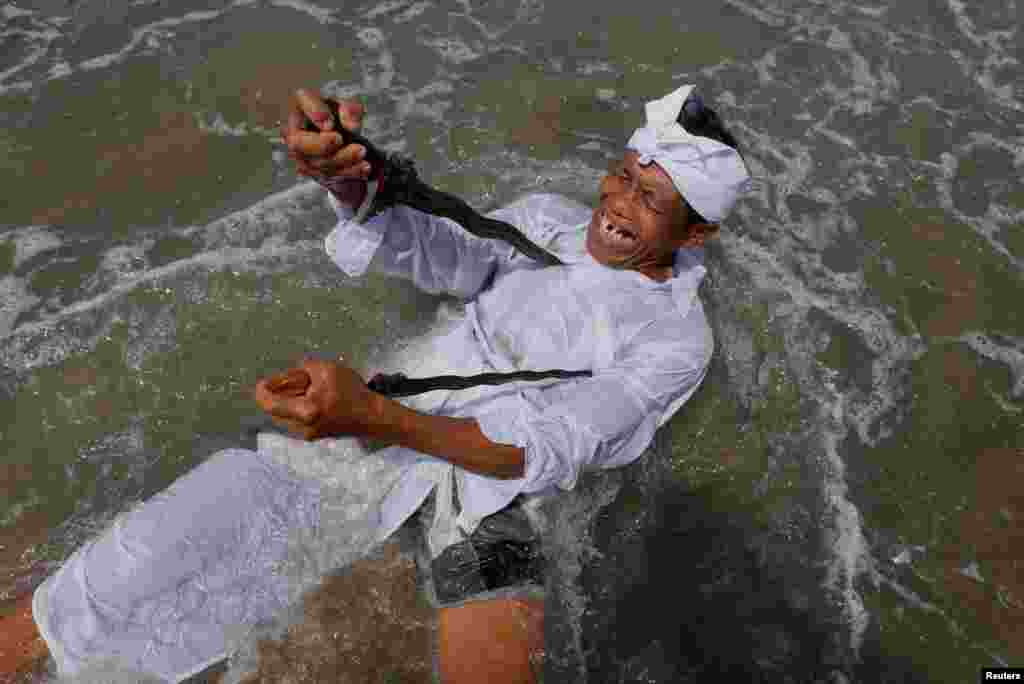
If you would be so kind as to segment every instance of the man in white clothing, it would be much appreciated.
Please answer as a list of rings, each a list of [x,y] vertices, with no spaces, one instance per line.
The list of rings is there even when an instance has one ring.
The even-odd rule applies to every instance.
[[[426,292],[453,294],[467,301],[465,320],[444,339],[454,373],[560,369],[591,371],[592,377],[543,383],[516,382],[469,393],[447,392],[422,411],[369,390],[364,379],[342,361],[307,360],[301,367],[259,381],[253,395],[263,410],[305,441],[367,436],[391,446],[378,453],[405,469],[379,507],[378,528],[383,539],[424,507],[438,510],[425,534],[432,562],[480,564],[479,553],[489,553],[479,534],[499,540],[513,518],[501,518],[524,497],[571,489],[583,469],[619,467],[636,460],[650,444],[654,434],[696,390],[708,369],[714,343],[696,291],[705,272],[702,247],[751,181],[734,142],[712,109],[701,106],[701,130],[689,132],[675,120],[694,89],[688,85],[647,106],[648,125],[634,133],[622,158],[599,185],[599,206],[592,210],[555,195],[531,195],[493,214],[559,254],[565,265],[544,267],[503,243],[473,237],[452,222],[403,206],[388,208],[362,223],[351,219],[365,196],[369,171],[359,145],[343,145],[324,100],[313,90],[298,90],[281,134],[299,171],[325,186],[340,222],[325,240],[329,256],[351,277],[370,270],[407,279]],[[240,475],[223,502],[183,477],[158,503],[143,505],[118,531],[80,551],[41,590],[35,621],[64,670],[94,651],[129,657],[142,641],[138,607],[180,588],[213,565],[208,554],[227,554],[239,532],[215,532],[260,506],[276,506],[282,520],[292,509],[309,512],[315,508],[282,501],[288,486],[296,501],[315,500],[314,483],[277,484],[292,476],[246,452],[223,469],[264,468],[268,474]],[[431,595],[440,612],[440,675],[445,682],[532,682],[531,652],[538,650],[542,608],[535,569],[526,562],[513,578],[476,577],[450,585],[435,573]],[[171,679],[216,654],[214,630],[207,621],[204,641],[190,646],[194,655],[138,656],[137,662]],[[187,515],[207,495],[218,516],[172,534],[207,536],[211,541],[176,551],[152,523]],[[146,548],[132,558],[131,577],[165,573],[159,581],[125,580],[118,591],[104,589],[100,576],[120,572],[126,563],[109,560],[125,548]],[[358,102],[336,102],[344,128],[358,130],[364,113]],[[514,538],[502,548],[534,549],[529,539]],[[136,620],[132,637],[116,623],[129,614]],[[218,598],[209,592],[203,605],[214,606]],[[165,506],[161,517],[145,510]],[[303,130],[307,118],[319,131]]]

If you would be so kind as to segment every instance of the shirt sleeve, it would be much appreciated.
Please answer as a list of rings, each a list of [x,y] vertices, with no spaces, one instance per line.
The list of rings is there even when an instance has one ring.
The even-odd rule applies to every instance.
[[[554,485],[566,490],[572,489],[583,469],[620,467],[635,461],[649,446],[658,427],[692,395],[704,378],[710,361],[712,344],[709,336],[701,335],[702,343],[679,347],[675,341],[668,343],[653,341],[629,346],[612,367],[574,384],[553,403],[540,410],[528,407],[511,421],[507,412],[485,413],[476,417],[482,433],[496,443],[513,444],[525,449],[526,466],[521,491],[528,494],[540,492]]]
[[[481,290],[492,276],[503,253],[495,241],[476,237],[448,219],[433,216],[405,206],[387,208],[361,225],[351,220],[353,212],[328,193],[329,200],[340,221],[325,240],[325,248],[331,259],[350,277],[359,277],[369,270],[410,280],[420,289],[431,294],[447,293],[462,298],[471,298]]]

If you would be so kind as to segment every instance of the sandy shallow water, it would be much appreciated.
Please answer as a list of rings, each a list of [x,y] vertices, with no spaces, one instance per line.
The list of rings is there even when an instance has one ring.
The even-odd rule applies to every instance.
[[[708,279],[702,293],[717,338],[716,358],[703,388],[659,434],[656,449],[632,467],[587,478],[548,509],[547,553],[554,560],[545,626],[550,681],[703,681],[725,674],[766,681],[964,682],[988,665],[1024,663],[1021,504],[1024,487],[1024,310],[1019,305],[1024,254],[1024,152],[1019,1],[891,3],[724,0],[694,11],[669,2],[648,3],[644,14],[617,3],[596,3],[585,18],[571,2],[312,2],[0,2],[0,482],[0,616],[13,616],[36,585],[86,539],[220,449],[240,444],[239,426],[255,412],[247,388],[310,351],[342,353],[364,372],[375,371],[395,346],[427,333],[442,300],[377,275],[348,280],[322,253],[333,218],[320,189],[293,174],[275,133],[280,111],[297,85],[364,99],[367,135],[386,149],[410,154],[427,180],[487,211],[530,191],[559,192],[592,206],[598,181],[642,117],[643,103],[684,83],[697,83],[736,134],[758,185],[739,205],[708,252]],[[412,599],[400,555],[384,556],[347,585],[330,585],[300,631],[265,652],[279,671],[335,662],[338,652],[313,647],[330,622],[352,641],[372,624],[396,650],[364,644],[366,660],[352,670],[420,677],[430,620]],[[323,611],[347,600],[361,617],[343,625]],[[364,593],[385,586],[394,591],[378,607]]]

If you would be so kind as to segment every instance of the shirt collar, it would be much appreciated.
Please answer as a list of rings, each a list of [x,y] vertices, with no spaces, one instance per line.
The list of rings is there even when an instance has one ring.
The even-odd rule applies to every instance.
[[[567,264],[598,269],[602,275],[606,275],[620,282],[627,282],[644,289],[669,292],[681,316],[685,317],[691,309],[696,298],[699,286],[706,274],[706,269],[704,265],[705,251],[704,247],[680,248],[675,251],[673,265],[673,276],[663,282],[658,282],[636,271],[611,269],[599,263],[585,249],[585,235],[589,219],[584,224],[559,226],[555,232],[573,235],[572,246],[567,245],[568,249],[559,253],[559,257]]]
[[[699,286],[706,274],[706,269],[704,265],[705,251],[703,247],[681,248],[674,251],[673,276],[663,282],[658,282],[636,271],[611,269],[596,261],[584,248],[576,261],[571,258],[564,260],[574,265],[595,268],[605,275],[620,282],[627,282],[637,287],[654,291],[668,291],[672,298],[681,316],[685,317],[690,311],[697,296]]]
[[[670,285],[673,299],[681,316],[686,317],[696,300],[699,287],[706,274],[704,263],[705,251],[703,247],[676,249],[673,267],[674,276],[661,285]]]

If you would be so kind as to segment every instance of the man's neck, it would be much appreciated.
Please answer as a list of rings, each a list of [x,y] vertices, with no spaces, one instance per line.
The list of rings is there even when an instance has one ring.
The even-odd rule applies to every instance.
[[[668,264],[664,264],[647,267],[638,270],[644,275],[658,282],[665,282],[673,276],[674,272],[674,253]]]
[[[672,266],[668,267],[663,267],[652,273],[644,273],[650,278],[658,282],[664,282],[671,278],[673,274]]]

